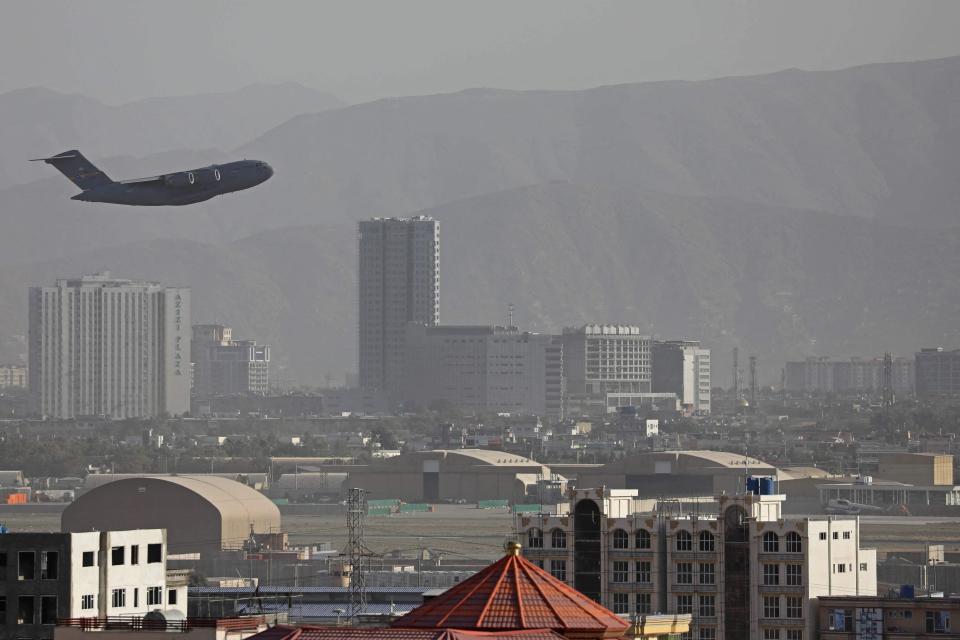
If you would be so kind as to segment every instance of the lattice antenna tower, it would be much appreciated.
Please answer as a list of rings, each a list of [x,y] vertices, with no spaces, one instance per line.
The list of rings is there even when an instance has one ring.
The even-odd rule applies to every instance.
[[[756,407],[757,382],[757,356],[750,356],[749,359],[750,393],[750,403],[751,407]]]
[[[886,352],[883,357],[882,380],[882,388],[883,396],[882,401],[884,407],[890,407],[894,403],[892,360],[892,356],[890,352]]]
[[[366,606],[366,550],[364,542],[364,521],[366,513],[366,490],[359,488],[351,488],[347,502],[348,534],[348,556],[351,568],[350,591],[350,618],[353,623],[359,615],[365,612]]]

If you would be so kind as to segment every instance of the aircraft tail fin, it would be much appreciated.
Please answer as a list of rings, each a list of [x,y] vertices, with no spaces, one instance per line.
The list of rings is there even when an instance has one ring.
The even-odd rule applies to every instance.
[[[48,158],[39,158],[34,161],[42,161],[55,167],[76,185],[84,191],[109,184],[113,182],[108,176],[87,159],[77,150],[70,150]]]

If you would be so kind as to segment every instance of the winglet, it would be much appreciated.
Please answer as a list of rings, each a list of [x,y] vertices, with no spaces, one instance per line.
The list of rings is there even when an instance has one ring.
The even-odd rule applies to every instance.
[[[28,161],[40,161],[49,162],[53,160],[73,158],[77,157],[78,152],[74,151],[67,151],[52,157],[44,158],[31,159]]]

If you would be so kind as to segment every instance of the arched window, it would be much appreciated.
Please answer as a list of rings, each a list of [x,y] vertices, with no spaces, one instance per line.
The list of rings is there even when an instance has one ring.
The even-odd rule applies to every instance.
[[[650,532],[644,529],[641,529],[636,532],[636,547],[639,549],[651,549],[651,536]]]
[[[769,531],[763,534],[763,551],[767,553],[775,553],[779,551],[779,537],[775,532]]]
[[[613,549],[629,549],[629,537],[626,531],[622,529],[616,529],[613,533]]]
[[[702,531],[699,535],[699,551],[704,552],[714,552],[715,548],[715,537],[710,531]]]
[[[682,530],[677,533],[676,540],[676,551],[692,551],[693,549],[692,536],[690,532],[685,530]]]
[[[792,531],[787,533],[785,537],[786,552],[791,553],[802,553],[802,539],[799,533]]]
[[[537,528],[533,528],[528,531],[528,548],[543,548],[543,534],[541,530]]]
[[[556,528],[551,531],[551,544],[552,548],[561,549],[565,549],[567,546],[566,534],[564,530]]]

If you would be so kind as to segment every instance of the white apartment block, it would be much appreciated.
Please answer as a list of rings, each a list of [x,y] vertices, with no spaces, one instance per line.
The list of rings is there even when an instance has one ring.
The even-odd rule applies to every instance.
[[[647,394],[651,393],[651,337],[635,326],[613,325],[586,325],[578,328],[565,328],[561,336],[563,347],[566,402],[567,413],[607,413],[608,394],[621,396]]]
[[[675,393],[684,412],[691,415],[709,415],[711,411],[711,350],[702,347],[698,341],[657,341],[652,344],[652,390],[656,393]]]
[[[711,514],[663,515],[641,507],[650,507],[637,500],[635,490],[571,489],[569,504],[558,505],[558,515],[539,514],[521,517],[519,530],[526,556],[575,588],[623,616],[657,613],[692,614],[691,638],[698,640],[804,640],[816,638],[816,597],[823,595],[876,595],[876,550],[861,549],[857,519],[782,518],[781,507],[784,495],[720,495]]]
[[[181,582],[175,585],[168,583],[166,568],[166,533],[161,528],[125,531],[66,533],[11,533],[0,535],[0,638],[50,638],[58,619],[97,618],[144,615],[154,610],[187,612],[187,586]]]
[[[395,399],[402,391],[404,368],[406,325],[411,321],[431,326],[439,323],[439,223],[431,218],[420,216],[412,218],[376,218],[359,222],[359,384],[363,390],[385,392]]]
[[[54,287],[31,287],[29,298],[29,383],[34,411],[50,418],[69,419],[78,416],[103,416],[120,419],[187,413],[190,408],[190,289],[166,287],[158,283],[113,279],[107,273],[73,279],[58,279]]]

